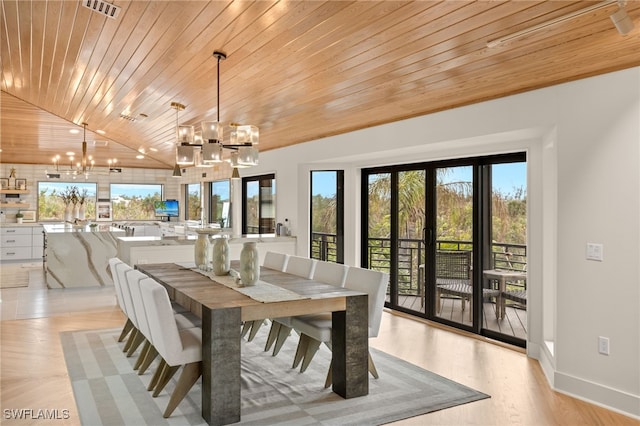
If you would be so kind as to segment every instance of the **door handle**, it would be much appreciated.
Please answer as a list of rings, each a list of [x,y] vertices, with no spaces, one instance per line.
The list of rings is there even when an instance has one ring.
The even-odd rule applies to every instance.
[[[430,246],[432,242],[432,240],[433,234],[431,229],[427,229],[426,227],[424,228],[423,229],[423,242],[424,242],[426,246]]]

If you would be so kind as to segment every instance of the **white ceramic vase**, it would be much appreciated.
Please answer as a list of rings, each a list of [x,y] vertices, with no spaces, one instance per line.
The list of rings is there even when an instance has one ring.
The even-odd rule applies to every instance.
[[[258,281],[260,273],[260,267],[257,246],[256,242],[245,242],[240,254],[240,276],[242,284],[246,286],[252,286]]]
[[[212,265],[213,273],[218,276],[228,275],[230,268],[229,245],[227,237],[214,238],[212,254]]]
[[[80,205],[77,203],[73,205],[73,216],[72,220],[80,218],[79,217],[79,213]]]
[[[207,233],[198,233],[198,237],[195,243],[194,261],[198,269],[205,271],[208,270],[208,260],[209,244],[209,239]]]
[[[71,204],[67,204],[66,206],[65,204],[64,216],[64,220],[65,222],[69,222],[73,221],[73,207]]]
[[[77,216],[79,220],[85,220],[85,211],[86,207],[85,204],[80,204],[78,210],[78,216]]]

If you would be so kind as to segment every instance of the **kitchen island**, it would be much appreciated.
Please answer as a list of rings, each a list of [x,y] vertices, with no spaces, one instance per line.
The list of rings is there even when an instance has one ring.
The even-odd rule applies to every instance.
[[[194,247],[197,236],[180,235],[178,236],[135,236],[131,237],[123,236],[117,238],[117,254],[120,259],[131,266],[139,264],[171,262],[194,262]],[[239,259],[243,243],[251,241],[257,242],[258,251],[261,265],[266,251],[271,251],[288,254],[296,254],[296,238],[288,236],[276,236],[272,234],[256,235],[258,234],[229,238],[230,259]],[[212,238],[221,238],[219,234]]]
[[[67,288],[90,287],[113,285],[108,260],[117,254],[117,236],[126,234],[123,229],[102,224],[94,226],[84,225],[74,225],[69,223],[43,224],[45,235],[45,280],[48,288]]]

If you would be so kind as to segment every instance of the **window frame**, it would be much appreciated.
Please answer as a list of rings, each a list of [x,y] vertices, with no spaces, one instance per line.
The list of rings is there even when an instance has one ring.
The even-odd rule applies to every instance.
[[[275,232],[276,211],[277,189],[275,173],[270,173],[261,175],[246,177],[242,177],[242,233],[254,235],[259,234],[274,234]],[[257,214],[258,224],[258,232],[249,232],[248,219],[248,207],[247,203],[248,187],[248,183],[258,182],[259,189],[258,192],[258,210]],[[271,203],[273,211],[273,217],[271,218],[263,217],[263,206],[266,201],[263,201],[263,195],[260,189],[264,187],[260,183],[270,181],[271,195]],[[271,226],[267,227],[263,225],[264,219],[272,219]]]

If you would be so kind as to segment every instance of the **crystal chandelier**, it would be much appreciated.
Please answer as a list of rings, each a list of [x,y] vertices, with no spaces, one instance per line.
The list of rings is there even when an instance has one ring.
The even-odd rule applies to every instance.
[[[178,120],[176,124],[177,130],[176,164],[180,166],[210,166],[225,161],[229,162],[232,168],[240,168],[258,165],[259,152],[256,146],[259,142],[259,129],[253,125],[245,125],[234,123],[230,123],[226,132],[223,124],[220,120],[220,62],[227,58],[226,54],[220,51],[214,51],[213,55],[217,60],[217,121],[203,121],[200,126],[202,130],[195,132],[193,126],[179,125]],[[172,102],[171,106],[178,111],[184,109],[184,105]],[[225,133],[229,135],[225,140]]]

